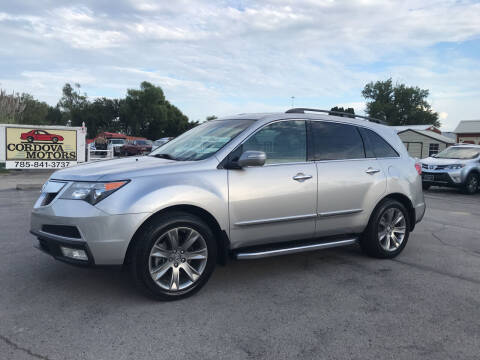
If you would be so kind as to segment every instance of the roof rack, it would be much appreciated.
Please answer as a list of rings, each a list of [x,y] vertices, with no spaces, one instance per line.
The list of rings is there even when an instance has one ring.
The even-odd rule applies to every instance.
[[[287,109],[286,113],[305,113],[305,111],[316,112],[327,113],[330,115],[337,115],[349,117],[354,118],[360,118],[373,122],[386,125],[386,122],[382,120],[370,117],[353,114],[351,113],[343,112],[328,110],[317,109],[307,108],[293,108],[288,110]]]

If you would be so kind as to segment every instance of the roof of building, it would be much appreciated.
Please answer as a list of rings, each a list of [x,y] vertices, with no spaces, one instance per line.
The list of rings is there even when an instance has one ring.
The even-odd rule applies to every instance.
[[[480,133],[480,120],[461,120],[454,131],[453,132],[457,134],[462,133]]]
[[[396,130],[394,131],[401,132],[409,129],[416,130],[426,130],[435,129],[438,131],[440,130],[433,125],[429,124],[425,124],[423,125],[415,125],[395,126],[390,126]]]
[[[407,131],[411,131],[427,137],[429,137],[441,142],[449,144],[454,144],[456,141],[453,139],[429,130],[423,130],[407,129],[397,133],[399,134]]]

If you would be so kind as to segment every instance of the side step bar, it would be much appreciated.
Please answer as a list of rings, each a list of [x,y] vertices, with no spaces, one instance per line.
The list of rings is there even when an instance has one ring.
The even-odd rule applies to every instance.
[[[284,255],[304,252],[331,248],[344,246],[351,245],[357,243],[358,238],[350,238],[352,239],[347,239],[329,242],[296,246],[276,249],[259,251],[249,252],[240,252],[235,254],[235,258],[239,260],[255,259],[262,258]]]

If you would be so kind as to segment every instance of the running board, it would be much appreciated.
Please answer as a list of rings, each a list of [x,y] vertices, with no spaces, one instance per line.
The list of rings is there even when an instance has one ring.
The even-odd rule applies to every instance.
[[[247,252],[239,252],[235,254],[235,258],[239,260],[255,259],[292,254],[304,252],[338,247],[350,245],[357,243],[358,238],[350,238],[352,239],[347,239],[335,241],[320,243],[304,245],[299,245],[290,247],[267,250]]]

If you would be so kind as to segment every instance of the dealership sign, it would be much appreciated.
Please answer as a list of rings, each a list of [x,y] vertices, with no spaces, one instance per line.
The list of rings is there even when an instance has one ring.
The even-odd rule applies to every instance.
[[[4,130],[5,134],[4,138],[6,143],[1,145],[4,149],[6,168],[61,168],[77,164],[78,161],[85,161],[84,153],[79,152],[78,139],[82,140],[77,128],[59,127],[55,128],[51,127],[41,127],[11,126],[5,125]],[[83,134],[83,151],[85,148]],[[80,130],[81,134],[85,132]]]

